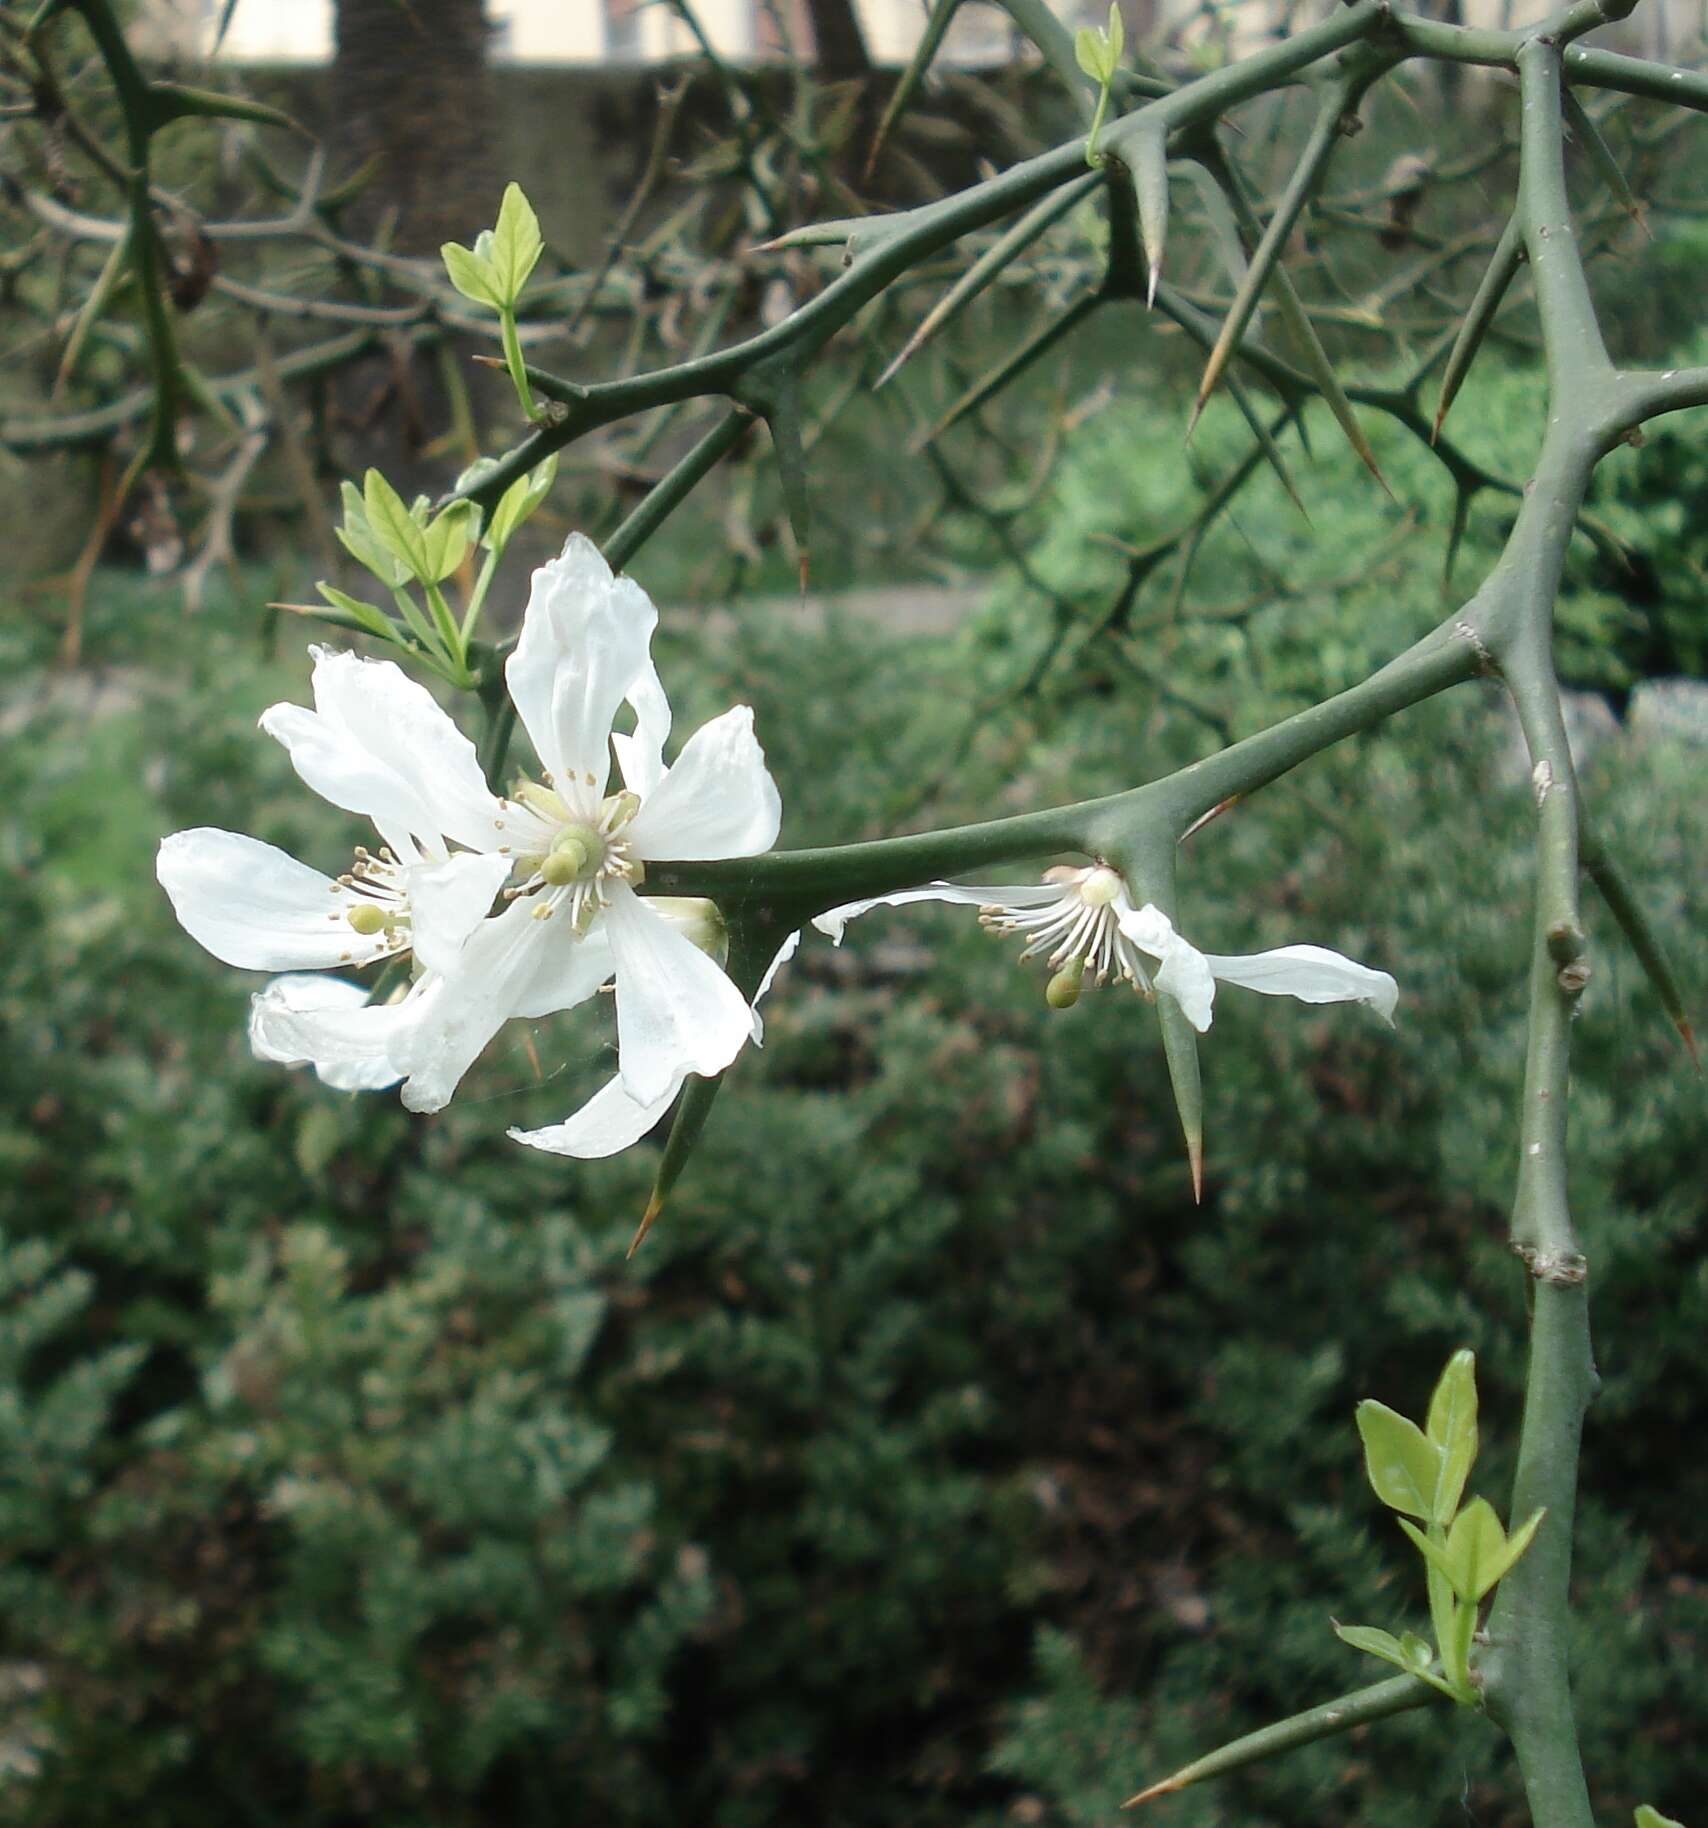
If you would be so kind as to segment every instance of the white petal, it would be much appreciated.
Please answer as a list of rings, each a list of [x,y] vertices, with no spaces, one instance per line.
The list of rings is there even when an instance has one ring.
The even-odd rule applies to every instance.
[[[511,859],[495,854],[457,853],[442,863],[411,868],[407,878],[411,912],[413,948],[418,961],[428,969],[448,974],[456,969],[463,943],[490,911],[494,900],[510,873]]]
[[[627,699],[636,712],[636,726],[632,735],[614,734],[612,740],[626,788],[645,799],[664,778],[663,749],[671,731],[672,715],[654,664],[649,660],[628,690]]]
[[[840,946],[848,922],[876,908],[901,906],[919,902],[932,901],[1030,909],[1061,899],[1064,890],[1058,884],[970,886],[936,882],[929,885],[844,904],[813,917],[812,925]]]
[[[536,1020],[578,1005],[611,981],[616,968],[604,921],[599,921],[583,936],[576,938],[566,919],[558,915],[550,924],[554,930],[540,949],[533,974],[519,992],[514,1013],[518,1018]]]
[[[613,897],[603,920],[616,962],[616,994],[620,1073],[627,1092],[640,1103],[652,1103],[687,1070],[710,1078],[728,1065],[752,1033],[749,1006],[735,985],[716,964],[630,890],[622,888]]]
[[[427,691],[392,663],[314,648],[316,710],[292,704],[276,704],[261,715],[261,727],[286,746],[300,778],[329,802],[370,818],[401,861],[413,861],[420,850],[442,858],[446,834],[477,849],[495,848],[498,802],[487,792],[471,745]]]
[[[568,1007],[592,995],[610,973],[609,951],[591,938],[578,939],[568,919],[534,920],[532,900],[522,899],[495,918],[479,922],[463,944],[454,973],[443,980],[431,1011],[397,1045],[393,1056],[408,1080],[401,1095],[407,1109],[432,1112],[446,1105],[469,1066],[508,1019]]]
[[[1174,996],[1194,1028],[1202,1034],[1211,1024],[1216,984],[1206,957],[1183,939],[1157,907],[1148,903],[1136,910],[1117,904],[1120,930],[1135,946],[1160,961],[1154,978],[1155,988]]]
[[[709,860],[758,855],[775,844],[781,817],[780,797],[753,732],[753,713],[750,707],[737,706],[698,729],[632,821],[626,833],[636,855],[645,860]]]
[[[1205,955],[1208,966],[1218,979],[1268,995],[1286,995],[1311,1004],[1350,1001],[1368,1003],[1391,1024],[1398,997],[1397,982],[1389,974],[1366,966],[1329,949],[1304,944],[1291,945],[1253,955]]]
[[[763,1046],[764,1024],[758,1010],[758,1004],[768,993],[777,975],[792,958],[798,949],[802,935],[798,929],[786,938],[769,964],[754,993],[751,1010],[751,1037],[755,1046]]]
[[[270,845],[243,835],[207,827],[173,833],[162,841],[157,857],[157,875],[186,931],[219,960],[242,968],[275,971],[309,970],[369,962],[399,949],[381,935],[361,936],[342,917],[355,898],[339,884]]]
[[[322,974],[293,974],[274,979],[252,998],[248,1035],[253,1051],[259,1058],[288,1065],[312,1064],[321,1080],[336,1089],[354,1091],[386,1089],[402,1077],[389,1058],[390,1043],[403,1027],[417,1018],[421,1007],[421,984],[401,1003],[370,1004],[363,986]]]
[[[527,732],[559,792],[585,790],[601,796],[609,776],[611,728],[618,707],[636,684],[649,662],[648,647],[658,616],[646,594],[631,579],[614,577],[597,549],[581,534],[571,534],[560,557],[535,571],[519,641],[506,666],[508,688]]]
[[[484,778],[474,745],[424,686],[392,662],[371,660],[322,648],[310,648],[315,660],[312,681],[317,711],[338,726],[417,793],[436,822],[430,830],[477,850],[496,847],[494,820],[502,813]]]
[[[507,1134],[516,1141],[549,1152],[586,1159],[600,1158],[615,1154],[641,1138],[664,1116],[679,1091],[680,1080],[673,1082],[659,1098],[643,1104],[629,1096],[621,1078],[615,1078],[568,1119],[556,1125],[530,1131],[513,1128]]]

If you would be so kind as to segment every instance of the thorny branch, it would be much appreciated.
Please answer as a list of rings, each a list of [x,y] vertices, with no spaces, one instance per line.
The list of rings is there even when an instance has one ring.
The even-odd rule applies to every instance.
[[[1107,260],[1029,342],[973,386],[923,442],[950,494],[963,486],[933,442],[1099,309],[1147,299],[1208,354],[1199,403],[1221,382],[1254,382],[1280,396],[1274,421],[1239,391],[1255,447],[1189,526],[1131,556],[1133,587],[1167,555],[1190,550],[1242,480],[1266,461],[1291,489],[1276,440],[1320,399],[1374,471],[1356,409],[1380,412],[1435,451],[1464,505],[1480,489],[1509,494],[1519,507],[1501,558],[1473,594],[1414,645],[1362,682],[1174,773],[1099,799],[954,828],[720,863],[659,863],[648,880],[656,893],[715,896],[732,926],[732,970],[745,989],[776,937],[827,906],[977,869],[1072,853],[1108,860],[1142,896],[1172,914],[1179,843],[1210,814],[1395,713],[1476,676],[1498,676],[1513,699],[1530,751],[1537,810],[1534,941],[1511,1241],[1531,1295],[1531,1355],[1511,1516],[1548,1512],[1538,1540],[1500,1587],[1475,1672],[1484,1707],[1512,1741],[1536,1828],[1592,1828],[1567,1669],[1572,1522],[1582,1421],[1596,1387],[1587,1320],[1588,1269],[1569,1214],[1566,1122],[1570,1020],[1592,967],[1579,905],[1580,867],[1588,867],[1657,983],[1671,983],[1656,942],[1585,823],[1554,667],[1554,609],[1567,550],[1598,460],[1650,417],[1708,403],[1708,370],[1621,373],[1607,354],[1584,268],[1586,237],[1568,202],[1563,147],[1567,84],[1708,110],[1708,78],[1578,45],[1583,33],[1628,13],[1635,0],[1578,0],[1539,25],[1508,31],[1475,30],[1359,0],[1315,26],[1177,87],[1144,73],[1120,85],[1121,111],[1101,134],[1101,182],[1086,180],[1086,139],[1079,135],[941,199],[779,236],[769,251],[841,245],[843,270],[778,321],[715,348],[717,318],[701,347],[665,366],[585,383],[530,365],[531,385],[552,409],[478,484],[484,502],[544,457],[606,428],[712,398],[724,413],[655,484],[606,545],[613,565],[624,566],[760,417],[769,423],[804,550],[802,380],[810,362],[863,313],[917,282],[957,242],[995,232],[908,349],[1011,268],[1058,216],[1102,192],[1110,216]],[[1436,335],[1399,386],[1341,385],[1326,354],[1281,256],[1368,91],[1411,59],[1502,69],[1518,77],[1522,101],[1517,202],[1462,329]],[[142,463],[167,465],[185,381],[162,297],[150,141],[165,125],[214,103],[144,78],[118,38],[106,0],[51,0],[13,50],[44,70],[42,32],[56,11],[79,12],[92,34],[124,119],[127,158],[93,158],[125,197],[121,220],[91,218],[36,190],[22,200],[47,233],[124,250],[144,294],[152,387],[86,411],[0,428],[14,450],[94,444],[149,413]],[[417,267],[343,242],[311,168],[296,206],[276,223],[205,226],[210,239],[299,238],[416,294],[408,307],[303,299],[292,314],[269,288],[227,282],[223,295],[251,310],[347,323],[346,335],[276,358],[271,381],[345,361],[383,328],[425,341],[463,323],[441,284]],[[1534,475],[1523,485],[1488,471],[1441,435],[1441,419],[1523,264],[1531,283],[1547,372],[1546,429]],[[1259,203],[1220,134],[1231,108],[1291,84],[1317,97],[1309,137],[1277,199]],[[1224,221],[1232,290],[1227,298],[1156,280],[1173,183],[1185,174]],[[1412,1704],[1406,1685],[1386,1684],[1260,1736],[1267,1752]],[[630,306],[616,246],[593,276],[549,280],[539,295],[572,319]],[[1194,1038],[1166,993],[1157,1013],[1196,1169],[1200,1118]],[[1065,31],[1033,0],[1006,0],[1007,10],[1083,102]],[[1291,361],[1272,353],[1251,329],[1259,298],[1271,300],[1295,347]],[[691,1091],[667,1156],[671,1174],[704,1118],[714,1086]],[[499,766],[509,729],[489,670],[487,764]],[[259,377],[237,374],[201,385],[215,402],[259,393]],[[736,159],[754,165],[754,126],[743,115]],[[227,481],[234,496],[253,446],[239,441]],[[1422,389],[1444,362],[1436,413],[1425,412]],[[936,44],[957,0],[940,0],[927,44]],[[1361,213],[1373,199],[1356,191],[1326,206]]]

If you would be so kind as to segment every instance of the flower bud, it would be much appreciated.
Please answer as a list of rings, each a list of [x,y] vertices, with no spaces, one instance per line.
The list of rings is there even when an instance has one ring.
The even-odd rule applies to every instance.
[[[665,919],[696,947],[721,966],[728,962],[728,929],[721,912],[713,901],[705,898],[685,897],[649,897],[646,905]]]

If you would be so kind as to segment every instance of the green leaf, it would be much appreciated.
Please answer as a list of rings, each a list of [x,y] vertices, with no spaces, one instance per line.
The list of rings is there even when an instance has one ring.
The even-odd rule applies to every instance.
[[[1414,1632],[1404,1632],[1400,1638],[1400,1648],[1410,1668],[1419,1671],[1428,1670],[1435,1661],[1435,1648],[1428,1640]]]
[[[1332,1627],[1338,1637],[1349,1646],[1387,1661],[1403,1669],[1413,1670],[1416,1666],[1399,1640],[1384,1630],[1372,1627],[1344,1626],[1337,1621],[1331,1621]]]
[[[1115,0],[1111,0],[1105,37],[1108,74],[1112,77],[1119,63],[1124,47],[1124,24]]]
[[[1487,1498],[1475,1496],[1454,1519],[1454,1525],[1446,1534],[1446,1575],[1460,1599],[1476,1603],[1508,1569],[1507,1535]]]
[[[1546,1513],[1545,1508],[1536,1512],[1522,1525],[1508,1536],[1503,1560],[1490,1583],[1491,1586],[1506,1575],[1526,1551]]]
[[[423,528],[395,490],[377,469],[369,468],[364,476],[363,505],[369,527],[377,541],[403,564],[413,576],[423,580],[429,568]]]
[[[1443,1456],[1414,1423],[1379,1402],[1367,1400],[1359,1404],[1355,1416],[1365,1449],[1368,1476],[1378,1498],[1392,1509],[1426,1520],[1431,1517],[1433,1500],[1439,1481]]]
[[[490,262],[501,295],[500,306],[514,306],[543,251],[543,243],[536,214],[519,185],[512,181],[505,190],[491,243]]]
[[[452,503],[423,529],[422,537],[427,566],[424,582],[437,583],[455,572],[463,561],[474,538],[478,522],[478,511],[471,502],[458,501]]]
[[[316,584],[316,588],[329,604],[350,616],[371,632],[387,640],[397,641],[399,631],[388,615],[377,606],[352,596],[323,581]]]
[[[1644,1804],[1638,1806],[1635,1811],[1635,1828],[1684,1828],[1683,1824],[1671,1818],[1662,1816],[1652,1805]]]
[[[391,589],[406,581],[410,573],[375,533],[369,522],[362,497],[350,482],[346,481],[340,486],[344,513],[344,524],[336,529],[339,539],[354,559]]]
[[[1478,1409],[1474,1353],[1463,1348],[1452,1355],[1432,1395],[1426,1428],[1427,1438],[1442,1454],[1442,1465],[1433,1505],[1433,1519],[1444,1526],[1452,1522],[1478,1449]]]
[[[533,469],[515,480],[507,489],[494,510],[482,540],[483,545],[493,552],[501,552],[517,530],[532,514],[549,492],[555,478],[558,459],[554,453]]]
[[[469,249],[455,243],[445,243],[440,250],[451,283],[459,293],[475,302],[498,310],[503,306],[500,283],[490,264]]]
[[[1395,1520],[1427,1561],[1451,1581],[1451,1567],[1445,1545],[1431,1540],[1403,1515]]]
[[[1092,80],[1101,85],[1106,79],[1103,35],[1094,28],[1082,27],[1077,31],[1074,42],[1076,59],[1081,70]]]

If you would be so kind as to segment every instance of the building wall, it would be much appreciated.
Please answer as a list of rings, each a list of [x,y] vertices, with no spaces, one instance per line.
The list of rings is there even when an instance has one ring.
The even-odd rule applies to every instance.
[[[564,64],[662,61],[695,53],[694,36],[663,0],[488,0],[495,63]],[[1211,8],[1200,0],[1121,0],[1131,35],[1146,36],[1152,18],[1187,45],[1218,39],[1238,54],[1265,42],[1286,19],[1299,26],[1328,15],[1341,0],[1246,0]],[[238,0],[217,54],[231,63],[314,65],[330,60],[334,41],[335,0]],[[1708,34],[1708,0],[1644,0],[1632,17],[1595,35],[1596,41],[1641,54],[1672,58],[1699,51]],[[136,35],[140,48],[184,56],[204,55],[213,38],[224,0],[146,0]],[[696,13],[718,53],[735,60],[762,59],[776,42],[765,0],[694,0]],[[926,0],[856,0],[869,51],[880,66],[904,64],[917,43],[926,15]],[[944,62],[983,66],[1009,59],[1019,43],[1005,15],[994,5],[963,6],[944,45]],[[1479,27],[1510,28],[1545,16],[1557,0],[1420,0],[1419,9]],[[1107,8],[1097,0],[1050,0],[1067,23],[1101,22]]]

